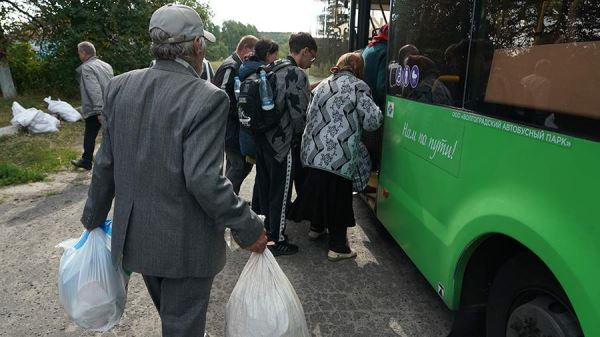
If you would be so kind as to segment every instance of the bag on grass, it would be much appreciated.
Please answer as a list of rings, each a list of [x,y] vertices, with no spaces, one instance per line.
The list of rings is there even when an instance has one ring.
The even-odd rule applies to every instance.
[[[124,310],[126,301],[126,286],[128,278],[120,266],[114,266],[111,257],[111,227],[112,223],[109,219],[104,225],[91,231],[84,231],[79,239],[68,239],[57,246],[65,249],[60,261],[58,280],[59,300],[72,320],[82,328],[95,331],[107,331],[119,322]]]
[[[58,132],[59,130],[60,121],[54,117],[40,110],[33,108],[25,109],[18,102],[13,102],[12,108],[13,118],[10,123],[14,126],[20,126],[28,129],[29,132],[34,133],[54,132]]]
[[[226,320],[225,327],[225,337],[310,337],[302,305],[294,289],[270,251],[266,249],[263,254],[252,253],[239,278],[227,303],[225,315]]]
[[[50,96],[43,100],[48,104],[48,110],[53,113],[58,115],[64,120],[70,122],[75,122],[82,119],[81,114],[68,103],[60,100],[60,99],[56,100],[52,100]]]

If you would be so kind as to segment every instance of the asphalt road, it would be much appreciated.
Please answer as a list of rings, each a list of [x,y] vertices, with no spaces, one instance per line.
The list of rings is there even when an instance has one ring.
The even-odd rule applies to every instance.
[[[357,197],[354,203],[357,225],[349,231],[350,246],[359,253],[355,260],[332,263],[326,259],[326,240],[311,242],[307,240],[308,223],[289,223],[288,231],[291,241],[301,246],[297,255],[276,258],[293,285],[303,305],[309,328],[313,336],[352,337],[390,337],[394,336],[435,337],[447,335],[451,322],[451,314],[415,267]],[[100,334],[83,331],[70,321],[58,302],[56,280],[61,251],[54,246],[65,239],[80,236],[82,229],[79,220],[91,175],[87,173],[64,172],[52,177],[46,182],[0,189],[0,336],[160,336],[160,321],[139,275],[134,274],[130,283],[127,307],[119,325],[109,332]],[[224,270],[215,278],[207,320],[207,330],[211,337],[223,337],[225,304],[249,255],[246,251],[228,251],[228,261]],[[249,199],[253,178],[249,176],[240,195]]]

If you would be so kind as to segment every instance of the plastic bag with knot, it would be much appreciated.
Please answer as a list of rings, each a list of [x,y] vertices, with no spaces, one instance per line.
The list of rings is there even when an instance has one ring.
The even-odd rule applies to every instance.
[[[281,269],[270,251],[266,249],[262,254],[252,253],[240,276],[226,306],[226,318],[225,337],[310,337],[302,305],[293,287],[284,273]]]

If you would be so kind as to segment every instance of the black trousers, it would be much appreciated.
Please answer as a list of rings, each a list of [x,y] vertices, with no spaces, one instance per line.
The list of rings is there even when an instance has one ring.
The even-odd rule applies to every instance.
[[[162,337],[204,337],[206,321],[206,315],[213,278],[190,278],[174,279],[143,275],[144,282],[161,318],[162,332]]]
[[[303,195],[297,199],[295,206],[289,216],[297,221],[304,220],[310,220],[312,231],[321,232],[328,228],[329,231],[329,249],[339,253],[349,253],[350,249],[347,242],[347,227],[351,227],[355,225],[355,221],[353,209],[352,181],[331,172],[313,168],[308,168],[306,177],[303,188]]]
[[[95,144],[98,133],[101,128],[101,124],[99,120],[99,115],[95,115],[85,119],[84,141],[83,145],[84,151],[82,157],[83,160],[90,163],[93,161],[93,157],[95,148]]]
[[[225,150],[226,154],[226,171],[225,175],[232,183],[235,193],[238,195],[242,184],[244,180],[252,170],[252,165],[245,160],[245,156],[243,156],[239,150],[226,148]]]
[[[275,154],[268,142],[262,137],[256,137],[256,144],[257,155],[256,162],[256,180],[258,184],[260,207],[265,216],[265,227],[267,234],[269,240],[277,242],[286,241],[285,231],[286,227],[286,217],[291,196],[292,164],[292,153],[290,151],[283,162],[279,162],[274,158]]]

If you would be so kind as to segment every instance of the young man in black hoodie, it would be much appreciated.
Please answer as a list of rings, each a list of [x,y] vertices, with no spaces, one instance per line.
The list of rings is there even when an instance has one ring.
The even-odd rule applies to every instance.
[[[257,177],[261,207],[265,214],[265,225],[270,243],[269,248],[275,256],[295,254],[299,249],[296,245],[289,243],[285,234],[286,222],[286,217],[291,196],[292,176],[294,168],[300,169],[302,164],[297,161],[293,162],[293,152],[294,148],[299,149],[301,138],[306,124],[306,111],[310,98],[309,80],[303,69],[309,69],[316,57],[317,51],[317,44],[309,33],[296,33],[289,38],[290,54],[286,59],[276,61],[275,66],[280,62],[289,62],[289,66],[284,67],[276,72],[276,86],[274,92],[275,108],[283,114],[277,127],[255,136],[257,156]]]

